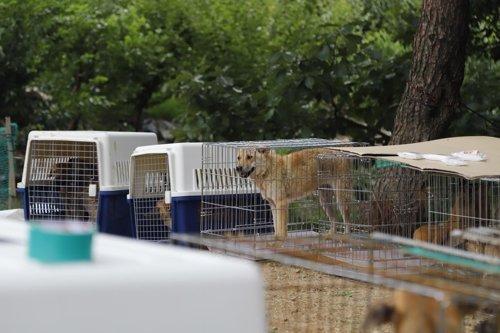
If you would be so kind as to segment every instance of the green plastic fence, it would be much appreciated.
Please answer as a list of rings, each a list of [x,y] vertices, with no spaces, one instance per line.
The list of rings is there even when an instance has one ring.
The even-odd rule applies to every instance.
[[[7,209],[9,192],[8,185],[9,166],[8,159],[8,155],[7,144],[8,140],[11,140],[13,149],[15,149],[17,135],[18,131],[18,127],[16,123],[11,123],[11,131],[12,135],[7,135],[4,127],[0,127],[0,209]]]

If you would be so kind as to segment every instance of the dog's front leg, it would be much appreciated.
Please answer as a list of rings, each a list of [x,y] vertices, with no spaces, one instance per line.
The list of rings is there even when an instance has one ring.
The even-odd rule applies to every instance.
[[[287,232],[288,210],[288,203],[284,202],[277,202],[274,211],[273,215],[274,219],[274,223],[275,235],[278,240],[285,240],[287,236]]]
[[[335,233],[336,231],[336,219],[335,212],[333,208],[332,198],[334,197],[333,193],[333,189],[330,185],[326,184],[320,187],[324,187],[323,188],[319,190],[319,198],[320,204],[323,210],[327,216],[331,224],[331,233]]]
[[[335,183],[335,195],[338,207],[341,213],[344,222],[345,228],[345,232],[346,234],[350,233],[350,206],[349,206],[352,202],[352,193],[350,189],[352,189],[352,185],[350,181],[346,179],[342,180],[338,179]]]

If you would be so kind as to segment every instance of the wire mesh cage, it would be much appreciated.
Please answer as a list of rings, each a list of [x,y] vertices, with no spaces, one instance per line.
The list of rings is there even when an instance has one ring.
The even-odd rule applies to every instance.
[[[132,156],[134,170],[132,174],[130,195],[134,198],[133,203],[133,211],[135,220],[136,236],[138,238],[147,240],[160,241],[167,239],[172,226],[170,201],[164,194],[170,192],[170,179],[167,154],[145,154],[147,155]]]
[[[131,155],[129,202],[131,206],[131,216],[134,227],[136,238],[153,241],[168,242],[170,232],[189,233],[199,233],[200,227],[201,177],[202,143],[173,143],[169,144],[152,145],[137,147]]]
[[[201,189],[202,195],[201,232],[206,235],[246,238],[282,239],[312,233],[317,234],[329,229],[329,224],[320,223],[325,213],[320,207],[323,201],[318,190],[318,184],[316,156],[329,151],[331,147],[351,146],[355,143],[335,140],[311,139],[299,139],[297,140],[287,140],[211,143],[204,144],[202,149],[202,174]]]
[[[326,203],[327,209],[334,218],[329,219],[334,221],[332,232],[343,234],[353,233],[359,236],[363,235],[367,236],[370,232],[378,231],[411,238],[415,230],[421,225],[427,222],[427,194],[426,176],[424,172],[409,167],[404,164],[385,160],[379,158],[360,156],[346,152],[336,152],[317,156],[319,191],[332,193],[326,197],[334,199]],[[343,210],[343,214],[338,213]]]
[[[302,247],[282,247],[258,249],[252,244],[241,242],[235,239],[185,236],[174,235],[180,240],[194,242],[229,254],[259,259],[265,281],[267,317],[270,332],[469,332],[477,332],[478,327],[498,324],[500,299],[499,260],[460,250],[430,244],[420,247],[423,243],[406,238],[382,234],[383,238],[359,238],[351,235],[334,235],[340,239],[326,243],[312,242]],[[362,267],[333,259],[332,254],[336,249],[341,237],[344,244],[371,252],[389,249],[405,252],[408,259],[421,262],[426,261],[427,265],[400,265],[396,270],[392,259],[373,261],[369,267]],[[409,242],[401,244],[401,239]],[[385,326],[375,327],[386,322]]]
[[[449,233],[455,229],[462,230],[483,227],[500,230],[500,178],[496,177],[489,178],[467,179],[460,176],[434,172],[429,174],[428,178],[429,190],[429,219],[435,225],[424,226],[415,232],[415,238],[439,244],[460,245],[467,247],[473,251],[485,251],[478,247],[479,243],[472,241],[455,243]]]
[[[29,212],[31,219],[39,220],[44,219],[73,219],[95,223],[97,218],[99,179],[96,143],[92,142],[58,141],[41,140],[31,142],[29,156],[28,181],[30,185],[28,190],[29,204]]]

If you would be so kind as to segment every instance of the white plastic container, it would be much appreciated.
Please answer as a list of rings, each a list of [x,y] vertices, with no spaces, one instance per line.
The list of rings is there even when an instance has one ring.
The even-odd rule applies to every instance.
[[[25,220],[62,219],[74,219],[96,223],[100,231],[115,234],[131,236],[132,232],[126,199],[129,185],[129,159],[134,147],[157,143],[156,134],[150,133],[87,131],[33,131],[29,134],[22,180],[18,185],[18,190],[23,195]]]
[[[41,264],[28,259],[26,247],[27,225],[0,215],[0,236],[2,243],[0,250],[0,265],[2,269],[0,276],[0,294],[1,332],[6,333],[49,332],[56,333],[118,332],[123,333],[150,332],[171,332],[258,333],[266,331],[263,285],[258,266],[252,262],[189,249],[132,240],[120,237],[99,234],[94,237],[93,262],[69,264]]]
[[[136,148],[131,156],[130,167],[130,184],[129,199],[131,211],[131,216],[134,226],[135,237],[148,240],[161,241],[167,240],[170,231],[189,233],[199,233],[200,200],[201,196],[200,181],[202,143],[172,143],[174,144],[153,145]]]

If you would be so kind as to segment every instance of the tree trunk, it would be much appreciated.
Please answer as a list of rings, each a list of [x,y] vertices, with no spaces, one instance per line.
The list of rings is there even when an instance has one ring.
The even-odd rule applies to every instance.
[[[142,129],[143,112],[148,105],[152,96],[158,87],[160,85],[161,81],[159,76],[155,76],[150,80],[145,83],[140,91],[135,98],[135,104],[134,108],[135,114],[133,124],[136,131],[141,131]]]
[[[469,18],[469,0],[424,0],[422,7],[418,29],[414,37],[412,66],[403,96],[396,113],[393,132],[390,144],[412,143],[440,138],[451,122],[457,114],[461,104],[460,89],[463,81]]]

